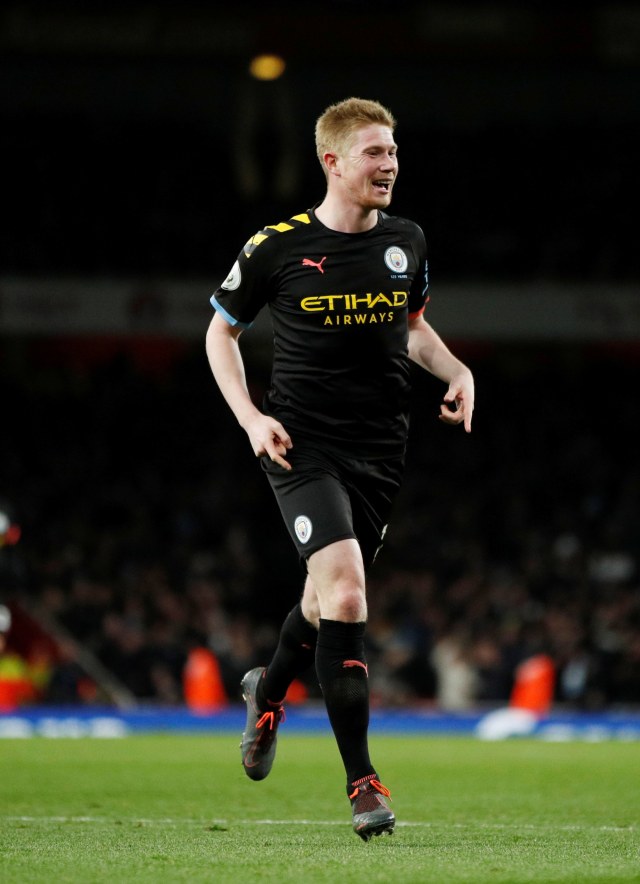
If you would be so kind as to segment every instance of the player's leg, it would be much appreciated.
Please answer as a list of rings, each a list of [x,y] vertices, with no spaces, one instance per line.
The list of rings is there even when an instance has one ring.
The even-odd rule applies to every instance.
[[[328,714],[345,767],[348,784],[375,773],[368,753],[369,695],[368,674],[364,643],[366,616],[365,577],[360,549],[355,539],[346,539],[332,544],[314,553],[308,561],[309,577],[307,592],[312,588],[318,600],[320,618],[316,654],[316,671],[322,691]]]
[[[384,800],[390,793],[379,781],[370,758],[368,740],[369,712],[369,688],[367,663],[365,653],[366,604],[364,564],[359,544],[355,539],[344,539],[315,552],[308,560],[309,577],[303,598],[303,609],[310,612],[315,604],[319,613],[319,627],[316,651],[316,670],[330,721],[347,775],[347,793],[352,802],[354,830],[366,841],[373,835],[393,832],[396,818]]]
[[[300,602],[288,614],[282,626],[277,647],[260,683],[257,694],[258,701],[262,708],[268,708],[269,704],[281,705],[292,681],[307,670],[314,663],[317,637],[317,628],[304,615]]]
[[[317,638],[321,614],[320,605],[313,581],[307,576],[301,602],[290,611],[282,626],[276,650],[257,687],[256,695],[261,709],[281,704],[292,681],[314,662]],[[324,592],[326,597],[324,619],[339,621],[345,619],[344,605],[349,603],[341,589],[346,589],[343,583],[330,577],[328,586]],[[351,540],[358,559],[357,565],[358,573],[356,593],[352,601],[357,607],[356,621],[366,622],[366,603],[360,557],[356,542]],[[324,549],[331,550],[340,545],[332,545]]]
[[[257,667],[247,672],[242,681],[243,696],[247,705],[247,720],[241,743],[242,760],[245,771],[250,778],[257,780],[265,778],[270,772],[275,756],[278,726],[284,718],[283,702],[289,686],[293,680],[311,666],[315,659],[317,636],[317,627],[308,621],[303,614],[302,606],[299,602],[288,614],[281,628],[277,647],[268,666]]]

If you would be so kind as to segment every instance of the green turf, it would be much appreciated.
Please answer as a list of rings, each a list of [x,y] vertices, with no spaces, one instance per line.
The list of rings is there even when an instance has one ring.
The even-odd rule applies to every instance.
[[[535,741],[480,742],[464,738],[373,737],[371,747],[383,781],[391,788],[398,825],[395,835],[363,843],[351,830],[341,767],[332,738],[282,733],[275,769],[268,780],[254,784],[241,772],[237,735],[132,737],[119,740],[0,740],[0,880],[5,884],[32,882],[253,882],[345,882],[433,882],[437,884],[527,882],[640,882],[640,743],[546,743]]]

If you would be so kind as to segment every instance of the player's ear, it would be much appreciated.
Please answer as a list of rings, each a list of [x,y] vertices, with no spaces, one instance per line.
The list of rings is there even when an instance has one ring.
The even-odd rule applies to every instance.
[[[325,168],[328,174],[339,175],[338,166],[338,159],[337,154],[328,152],[323,155],[323,160]]]

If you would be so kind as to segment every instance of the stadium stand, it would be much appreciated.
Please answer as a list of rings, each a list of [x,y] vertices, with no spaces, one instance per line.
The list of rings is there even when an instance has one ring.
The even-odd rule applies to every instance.
[[[477,373],[480,400],[474,433],[468,438],[436,422],[439,387],[417,374],[407,480],[382,554],[371,576],[369,647],[373,693],[378,704],[431,703],[452,709],[507,700],[516,666],[527,656],[545,651],[557,666],[556,702],[592,709],[639,702],[640,608],[638,560],[640,469],[636,453],[637,417],[629,407],[616,409],[615,423],[609,419],[610,391],[620,377],[637,382],[639,366],[635,350],[512,346],[468,353]],[[300,591],[302,577],[263,477],[213,387],[201,347],[186,347],[165,370],[145,370],[126,352],[82,371],[51,362],[46,347],[24,342],[0,381],[5,412],[24,415],[0,441],[3,486],[23,531],[20,543],[0,549],[4,600],[56,622],[67,640],[39,694],[44,701],[96,702],[104,697],[78,659],[78,647],[89,653],[138,703],[182,704],[185,663],[193,648],[206,647],[216,656],[225,696],[237,701],[240,675],[267,655],[276,639],[277,622]],[[257,371],[252,378],[258,396],[263,379]],[[310,672],[309,694],[319,696]]]

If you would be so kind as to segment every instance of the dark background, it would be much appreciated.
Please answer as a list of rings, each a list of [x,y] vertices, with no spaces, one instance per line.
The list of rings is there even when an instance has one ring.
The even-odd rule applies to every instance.
[[[434,306],[441,286],[509,287],[516,299],[531,284],[602,291],[602,302],[640,283],[637,238],[640,53],[640,13],[637,4],[581,4],[578,10],[543,4],[354,3],[250,4],[220,11],[189,3],[7,3],[0,15],[0,97],[3,182],[0,239],[0,355],[2,370],[1,496],[24,530],[19,546],[0,550],[4,596],[48,611],[141,697],[177,703],[183,655],[195,644],[210,644],[227,663],[229,694],[242,667],[272,648],[277,621],[296,599],[301,577],[269,491],[210,378],[201,337],[91,336],[15,332],[2,325],[2,288],[12,281],[79,277],[89,288],[112,279],[201,280],[204,300],[227,273],[241,245],[257,228],[286,219],[323,197],[324,183],[313,145],[314,120],[328,104],[353,94],[378,99],[396,114],[401,174],[392,209],[423,225],[429,245]],[[583,673],[583,688],[558,693],[562,701],[599,705],[640,700],[637,672],[640,654],[637,404],[640,352],[635,336],[557,339],[552,311],[542,334],[509,340],[463,328],[450,345],[473,366],[478,385],[477,417],[470,439],[435,420],[442,391],[434,379],[418,376],[407,481],[371,593],[406,657],[395,673],[381,623],[371,623],[378,656],[412,699],[433,698],[436,679],[428,653],[441,638],[455,637],[473,671],[491,670],[477,700],[505,699],[515,663],[532,649],[551,648],[561,671]],[[256,51],[279,51],[288,62],[285,77],[273,84],[251,81],[247,65]],[[249,382],[258,397],[268,379],[263,356],[246,347]]]
[[[246,3],[237,11],[217,11],[195,4],[5,3],[0,40],[4,159],[2,253],[4,273],[165,273],[214,276],[253,229],[322,197],[323,181],[314,153],[313,124],[325,105],[352,94],[373,97],[389,105],[397,116],[402,174],[394,209],[423,223],[438,272],[449,278],[505,278],[638,279],[634,208],[638,195],[640,42],[637,5],[582,4],[575,11],[541,4],[458,4],[330,2],[324,6]],[[256,51],[280,51],[288,64],[284,79],[275,83],[251,82],[247,64]],[[249,195],[237,172],[238,151],[251,157],[260,190]],[[290,166],[285,187],[277,182],[283,160]]]

